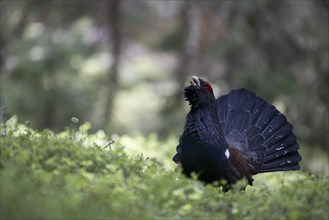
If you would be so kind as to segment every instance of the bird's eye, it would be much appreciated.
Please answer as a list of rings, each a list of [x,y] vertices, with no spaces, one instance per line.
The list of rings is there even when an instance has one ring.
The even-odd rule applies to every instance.
[[[204,86],[210,93],[213,93],[213,90],[210,84],[209,83],[205,83]]]

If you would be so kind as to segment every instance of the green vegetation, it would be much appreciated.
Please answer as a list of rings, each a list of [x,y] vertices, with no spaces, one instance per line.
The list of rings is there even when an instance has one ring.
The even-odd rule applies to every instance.
[[[255,185],[241,192],[237,189],[227,193],[222,192],[212,185],[205,185],[193,179],[185,178],[173,164],[169,162],[175,147],[176,138],[170,138],[165,141],[160,141],[153,135],[146,138],[138,135],[134,137],[119,137],[115,143],[111,143],[106,135],[100,131],[94,134],[88,134],[89,124],[85,124],[77,128],[68,129],[62,133],[56,134],[50,130],[36,131],[24,125],[16,123],[15,117],[7,122],[6,135],[1,138],[0,152],[1,204],[1,219],[107,219],[112,218],[147,219],[163,218],[178,219],[189,218],[198,219],[202,218],[233,219],[328,219],[329,211],[329,178],[318,174],[310,174],[303,172],[295,172],[255,175]]]

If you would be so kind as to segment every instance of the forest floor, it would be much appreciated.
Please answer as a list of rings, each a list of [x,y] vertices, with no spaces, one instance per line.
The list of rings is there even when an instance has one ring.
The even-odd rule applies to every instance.
[[[226,193],[221,191],[213,185],[206,185],[194,179],[185,178],[170,162],[170,156],[174,151],[176,139],[170,138],[164,141],[160,141],[153,137],[145,138],[139,135],[133,138],[125,137],[120,138],[114,143],[105,141],[105,134],[101,132],[93,134],[87,134],[88,126],[68,129],[58,134],[49,130],[37,131],[20,124],[12,123],[6,128],[6,133],[1,139],[0,151],[1,207],[0,219],[110,219],[114,218],[139,219],[248,219],[329,219],[329,177],[322,174],[314,174],[304,171],[284,172],[255,175],[254,186],[247,186],[246,191],[240,191],[240,187],[245,184],[244,180],[238,183],[234,189]],[[147,149],[158,149],[158,155],[148,155]],[[141,146],[146,149],[144,153],[136,151]],[[156,159],[162,155],[163,160]]]

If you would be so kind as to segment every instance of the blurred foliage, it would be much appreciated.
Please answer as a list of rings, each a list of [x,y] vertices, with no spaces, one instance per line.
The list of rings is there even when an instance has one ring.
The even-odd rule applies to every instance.
[[[302,147],[319,147],[329,151],[327,135],[329,131],[328,104],[328,58],[328,28],[329,24],[328,11],[328,2],[319,0],[241,1],[121,1],[117,9],[120,13],[111,14],[114,6],[107,1],[52,1],[42,2],[35,0],[13,1],[1,0],[0,42],[1,46],[1,92],[0,99],[1,107],[6,106],[7,117],[16,114],[21,122],[29,121],[34,128],[48,128],[58,131],[62,130],[73,116],[79,118],[81,122],[90,121],[92,125],[92,132],[102,128],[107,134],[140,134],[145,135],[155,132],[161,138],[181,134],[187,107],[183,100],[182,91],[188,76],[198,74],[211,82],[218,97],[233,89],[241,87],[248,88],[275,105],[281,111],[285,113],[294,126]],[[118,62],[117,80],[111,69]],[[115,47],[118,43],[122,46],[118,55]],[[117,29],[112,28],[114,24],[119,25]]]
[[[1,189],[0,200],[0,219],[110,219],[114,218],[137,219],[157,219],[161,218],[180,219],[286,219],[327,219],[329,212],[329,177],[318,174],[309,174],[302,171],[261,174],[255,176],[254,186],[247,186],[245,191],[238,190],[245,184],[242,180],[232,191],[225,193],[219,190],[214,185],[206,185],[196,180],[187,178],[181,174],[180,170],[164,169],[162,162],[171,160],[167,151],[173,140],[160,141],[153,135],[147,138],[139,136],[135,138],[127,137],[118,137],[115,143],[109,142],[109,138],[101,131],[89,134],[90,124],[88,123],[78,126],[73,122],[67,130],[57,134],[50,130],[36,131],[23,124],[17,124],[17,118],[13,117],[6,124],[6,135],[0,139],[0,185]],[[153,152],[161,152],[161,161],[147,155],[142,155],[141,152]],[[128,149],[135,149],[134,153]]]

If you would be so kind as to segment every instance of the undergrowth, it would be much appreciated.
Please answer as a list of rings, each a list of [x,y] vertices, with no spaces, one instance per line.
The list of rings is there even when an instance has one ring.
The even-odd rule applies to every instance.
[[[49,130],[37,131],[15,122],[14,118],[7,122],[6,136],[1,138],[0,152],[1,204],[1,219],[109,219],[114,218],[137,219],[154,219],[158,218],[175,219],[269,219],[328,219],[329,211],[329,178],[323,175],[307,173],[303,171],[255,175],[255,186],[248,186],[245,191],[240,191],[238,185],[235,190],[225,193],[210,185],[206,185],[194,179],[187,179],[170,161],[170,157],[174,153],[177,140],[173,137],[165,141],[159,141],[153,134],[149,137],[138,136],[134,137],[119,137],[114,144],[102,131],[92,134],[88,134],[89,124],[84,124],[78,129],[73,128],[57,134]]]

